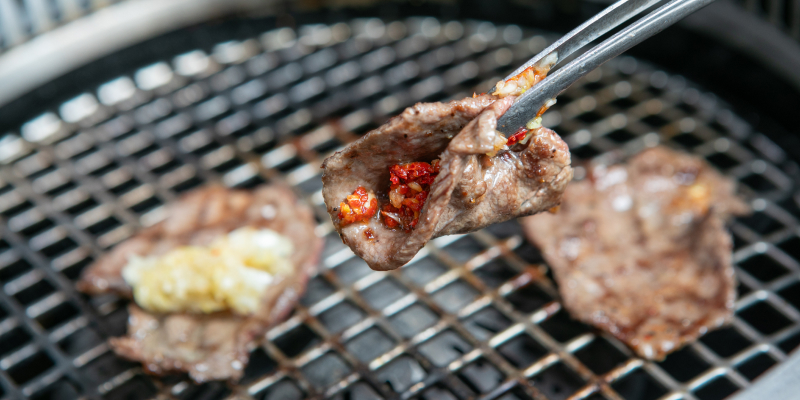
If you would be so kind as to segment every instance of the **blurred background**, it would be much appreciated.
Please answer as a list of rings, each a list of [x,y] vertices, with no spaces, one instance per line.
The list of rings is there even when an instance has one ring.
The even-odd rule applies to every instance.
[[[436,1],[385,2],[364,0],[307,1],[233,0],[136,1],[94,0],[3,0],[0,4],[0,88],[0,131],[9,131],[34,115],[36,109],[49,101],[62,101],[92,85],[119,74],[122,69],[147,65],[168,56],[197,48],[211,50],[216,43],[250,37],[276,27],[295,27],[306,24],[343,22],[356,17],[376,17],[389,21],[411,16],[432,16],[441,20],[477,19],[532,27],[556,33],[564,33],[610,4],[611,0],[580,0]],[[800,5],[790,0],[723,0],[629,52],[700,83],[735,106],[747,120],[790,141],[788,133],[798,133],[793,113],[798,103],[800,87]]]
[[[487,90],[503,75],[612,2],[599,0],[414,1],[123,0],[0,0],[0,398],[251,398],[592,399],[723,399],[748,387],[768,369],[785,361],[800,342],[800,182],[800,2],[789,0],[719,0],[576,82],[545,116],[544,124],[557,130],[570,146],[579,179],[583,163],[600,156],[624,157],[659,142],[700,155],[737,181],[755,213],[732,222],[740,297],[734,326],[715,332],[658,363],[637,359],[623,344],[574,321],[561,309],[539,252],[526,242],[515,220],[471,234],[437,239],[411,265],[390,273],[376,273],[349,252],[332,229],[321,198],[320,160],[415,102],[448,100]],[[321,271],[291,318],[268,333],[268,341],[254,349],[243,382],[191,384],[184,375],[157,379],[143,374],[140,366],[115,357],[104,341],[125,331],[126,301],[112,295],[90,298],[76,293],[73,286],[82,269],[105,250],[162,217],[163,204],[210,180],[241,188],[278,181],[290,184],[317,211],[318,235],[327,239]]]

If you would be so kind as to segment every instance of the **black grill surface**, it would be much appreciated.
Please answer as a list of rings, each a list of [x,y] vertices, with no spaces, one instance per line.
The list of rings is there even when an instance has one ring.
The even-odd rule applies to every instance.
[[[193,51],[125,74],[43,113],[0,140],[0,397],[145,399],[149,398],[366,399],[414,398],[427,399],[720,399],[743,388],[800,344],[800,258],[798,169],[781,148],[751,128],[714,97],[684,79],[626,56],[612,61],[573,86],[545,116],[544,124],[560,132],[572,149],[578,179],[586,171],[578,165],[597,156],[619,160],[660,142],[701,156],[741,183],[740,190],[756,212],[732,222],[740,294],[734,325],[709,334],[658,363],[639,360],[620,342],[571,319],[561,307],[539,252],[525,241],[515,220],[471,234],[436,239],[409,265],[392,273],[373,272],[346,248],[332,229],[321,198],[320,163],[328,155],[415,102],[454,99],[489,89],[502,75],[549,44],[551,35],[478,21],[448,22],[420,18],[387,23],[372,19],[270,31],[248,40],[220,43],[211,52]],[[105,340],[123,333],[126,327],[125,301],[112,295],[90,298],[76,293],[73,282],[92,260],[139,229],[163,219],[163,205],[188,190],[216,180],[237,188],[268,182],[287,182],[315,208],[319,223],[316,232],[327,241],[319,274],[310,281],[308,292],[289,320],[273,328],[253,351],[244,379],[237,384],[216,382],[197,386],[180,375],[157,379],[144,375],[140,366],[115,357]]]

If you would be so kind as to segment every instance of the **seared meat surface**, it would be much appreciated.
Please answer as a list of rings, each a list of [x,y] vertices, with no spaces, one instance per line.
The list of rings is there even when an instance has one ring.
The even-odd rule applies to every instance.
[[[527,144],[520,144],[498,151],[497,143],[504,144],[506,139],[496,130],[497,120],[513,104],[514,96],[498,99],[492,96],[483,95],[444,103],[418,103],[324,161],[323,168],[323,196],[334,225],[345,243],[374,270],[393,270],[409,262],[429,240],[439,236],[469,232],[510,219],[534,214],[558,205],[563,190],[572,177],[568,147],[555,132],[545,128],[536,128]],[[439,158],[439,170],[413,230],[391,229],[377,216],[367,221],[343,225],[338,216],[340,202],[360,186],[375,194],[380,204],[387,204],[390,179],[390,166],[414,162],[429,162]]]
[[[278,275],[262,297],[257,311],[251,315],[237,315],[227,312],[204,314],[177,313],[171,314],[153,314],[131,304],[128,336],[111,339],[110,343],[115,352],[127,358],[142,362],[147,371],[158,374],[176,371],[186,371],[197,381],[240,378],[248,359],[250,346],[262,337],[269,328],[286,317],[304,291],[307,280],[316,267],[323,242],[314,235],[315,222],[309,208],[299,203],[289,188],[278,186],[264,186],[251,191],[233,190],[217,186],[211,186],[188,193],[168,206],[165,220],[136,234],[126,241],[116,246],[87,269],[78,285],[79,289],[88,293],[116,292],[124,296],[131,296],[131,289],[122,277],[122,271],[131,255],[146,256],[159,255],[183,245],[207,245],[216,238],[238,228],[246,226],[273,230],[290,239],[296,251],[289,257],[295,271],[288,275]]]
[[[526,234],[541,250],[557,281],[564,305],[574,317],[607,331],[628,344],[641,357],[660,360],[667,354],[708,331],[729,321],[732,315],[735,297],[735,280],[731,260],[731,238],[724,226],[724,219],[730,215],[748,212],[746,205],[734,195],[734,182],[723,177],[700,159],[664,148],[653,148],[640,153],[626,165],[605,166],[599,165],[590,168],[585,180],[570,185],[565,192],[560,209],[556,214],[543,214],[524,219]]]
[[[246,317],[231,314],[197,315],[182,313],[161,315],[149,313],[132,303],[129,307],[128,336],[110,339],[109,343],[116,353],[131,360],[141,361],[148,372],[156,374],[162,374],[174,371],[187,371],[196,381],[217,380],[232,378],[237,379],[241,374],[250,354],[247,347],[256,337],[238,333],[246,324]]]

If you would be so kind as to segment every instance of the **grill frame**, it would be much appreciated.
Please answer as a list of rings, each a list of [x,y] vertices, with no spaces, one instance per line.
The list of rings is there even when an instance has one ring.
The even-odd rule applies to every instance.
[[[660,129],[665,132],[689,130],[704,143],[691,148],[698,155],[725,154],[740,164],[725,171],[738,180],[756,174],[773,183],[777,190],[759,193],[742,184],[742,192],[759,212],[777,221],[786,221],[784,227],[763,237],[742,221],[732,223],[732,232],[748,245],[737,248],[733,258],[739,263],[761,254],[784,266],[786,275],[765,284],[737,266],[737,276],[749,291],[736,302],[738,312],[757,304],[768,304],[789,319],[792,325],[766,337],[737,315],[733,328],[752,344],[724,359],[702,341],[689,346],[691,353],[713,367],[683,384],[658,364],[630,358],[631,352],[612,338],[585,332],[561,344],[541,325],[562,315],[558,302],[548,301],[525,314],[507,297],[532,284],[549,299],[557,295],[547,280],[531,282],[546,275],[546,269],[517,255],[526,246],[516,222],[503,224],[513,235],[499,241],[490,229],[468,235],[439,238],[425,249],[419,259],[435,259],[447,272],[421,286],[406,275],[409,268],[385,274],[366,270],[338,240],[329,223],[319,192],[317,166],[332,149],[357,137],[350,131],[363,132],[414,101],[467,96],[471,87],[486,90],[509,68],[545,46],[550,35],[515,45],[504,43],[506,28],[472,21],[464,26],[470,35],[450,42],[445,24],[434,36],[432,19],[411,19],[398,23],[423,36],[390,38],[391,24],[378,36],[380,20],[358,20],[350,28],[360,39],[348,38],[343,44],[367,39],[373,48],[333,62],[318,57],[326,67],[277,87],[284,98],[273,92],[237,105],[234,98],[248,98],[243,86],[264,75],[248,76],[260,63],[247,61],[262,57],[259,41],[230,42],[215,53],[223,71],[198,79],[174,75],[168,83],[152,90],[135,90],[146,101],[131,111],[120,111],[133,103],[99,107],[79,121],[54,128],[43,123],[19,130],[26,138],[43,138],[39,144],[6,135],[2,146],[43,155],[44,160],[14,154],[0,169],[0,179],[14,187],[0,189],[1,202],[27,200],[33,207],[3,219],[0,235],[10,246],[0,256],[18,251],[32,266],[4,284],[0,302],[11,314],[0,322],[4,336],[19,326],[28,331],[33,341],[0,356],[0,382],[7,397],[30,396],[67,379],[87,396],[117,396],[124,386],[144,382],[139,367],[117,361],[102,342],[71,356],[57,344],[81,329],[93,330],[98,337],[121,334],[124,303],[112,295],[91,299],[77,295],[72,280],[82,257],[96,255],[131,234],[140,223],[151,224],[159,218],[159,207],[140,216],[130,208],[155,196],[163,204],[175,198],[174,188],[196,177],[204,181],[220,180],[228,184],[256,183],[259,179],[288,182],[314,206],[320,224],[316,232],[327,239],[320,278],[336,289],[319,301],[301,306],[290,319],[271,330],[261,350],[279,366],[254,381],[228,387],[232,395],[260,395],[290,378],[313,397],[335,396],[362,382],[385,398],[407,398],[442,385],[462,399],[476,394],[460,375],[482,358],[506,376],[503,382],[481,397],[496,398],[517,387],[528,396],[540,394],[528,379],[555,365],[566,365],[589,383],[581,387],[587,394],[597,387],[608,399],[620,398],[612,386],[641,370],[670,390],[667,396],[697,399],[693,392],[722,375],[741,388],[750,383],[735,367],[763,353],[779,362],[787,358],[777,343],[800,332],[800,313],[777,294],[800,278],[798,263],[775,245],[797,235],[797,217],[776,203],[791,198],[797,208],[797,167],[778,147],[729,111],[723,103],[688,82],[630,58],[616,59],[571,88],[547,115],[545,125],[556,125],[577,155],[589,145],[606,161],[621,160],[659,139],[642,119],[654,114],[653,90],[662,103],[657,115],[669,122]],[[387,47],[415,49],[419,38],[452,46],[453,60],[438,66],[439,49],[423,49],[367,75],[346,80],[348,92],[336,86],[333,95],[311,94],[318,80],[338,79],[330,71]],[[369,87],[369,79],[396,71],[401,78],[407,61],[417,66],[415,77],[398,82],[379,100],[375,94],[351,102],[352,109],[336,120],[325,119],[325,104]],[[603,111],[620,96],[606,81],[626,71],[634,98],[623,128],[635,137],[621,146],[607,137],[620,123],[617,112]],[[600,336],[628,360],[599,378],[573,354],[599,340]],[[447,331],[452,331],[473,349],[442,367],[436,367],[421,348]],[[524,333],[552,351],[520,371],[498,349]],[[381,380],[381,369],[406,358],[427,371],[424,380],[397,394]],[[379,358],[363,363],[346,345],[374,326],[397,344]],[[488,340],[478,340],[463,322],[491,306],[514,322]],[[328,354],[336,354],[351,370],[319,391],[308,377]],[[408,338],[391,323],[416,305],[441,318]],[[365,291],[391,279],[408,291],[381,311],[372,308]],[[303,69],[314,70],[311,56],[341,44],[313,44],[322,26],[301,30],[299,42],[312,43],[317,52],[293,58],[291,48],[277,51]],[[277,343],[303,325],[320,340],[289,358]],[[440,296],[454,285],[468,285],[479,294],[456,313],[446,311]],[[55,365],[20,386],[14,369],[44,351]],[[477,271],[500,259],[516,274],[497,288],[487,288]],[[165,116],[166,101],[176,105],[178,91],[206,85],[209,95]],[[365,317],[340,332],[330,332],[331,322],[353,314],[344,310],[328,319],[323,316],[346,304],[361,310]],[[79,316],[46,328],[39,317],[65,303],[73,304]],[[197,388],[175,377],[152,381],[159,392],[180,397]],[[72,192],[96,197],[98,204],[75,215],[62,210]],[[226,135],[248,113],[264,112],[282,105],[273,120],[262,120]],[[197,121],[201,102],[211,114],[216,106],[206,101],[225,98],[234,111]],[[101,361],[123,369],[99,382],[87,366]],[[466,239],[487,247],[463,262],[457,259],[475,244],[454,252],[447,249]],[[46,254],[66,236],[81,246],[52,258]],[[509,63],[492,66],[489,55],[500,57],[492,46],[513,48]],[[30,301],[23,293],[47,281],[55,290]],[[251,151],[271,134],[279,143],[262,154]],[[151,172],[170,156],[179,164],[164,174]],[[668,105],[677,102],[696,108],[690,118]],[[242,164],[220,173],[211,169],[238,157]],[[437,79],[445,91],[422,96]],[[494,37],[484,50],[471,54],[494,29]],[[587,88],[600,84],[605,94],[595,98]],[[212,392],[227,387],[216,382],[198,390]],[[291,74],[291,69],[273,68],[266,75],[267,88],[275,70]],[[593,112],[602,118],[590,123],[578,119]],[[208,141],[218,141],[222,146],[205,152]],[[63,174],[78,187],[64,189]],[[225,57],[229,54],[252,54],[244,60]],[[110,216],[122,225],[103,228]],[[471,50],[459,59],[455,45]],[[230,86],[237,76],[240,68],[247,78]],[[119,164],[102,174],[104,162]],[[43,171],[50,158],[58,168]],[[123,191],[132,180],[144,183]],[[189,120],[180,116],[191,108]],[[243,128],[248,134],[234,140]],[[81,149],[89,142],[96,150]]]

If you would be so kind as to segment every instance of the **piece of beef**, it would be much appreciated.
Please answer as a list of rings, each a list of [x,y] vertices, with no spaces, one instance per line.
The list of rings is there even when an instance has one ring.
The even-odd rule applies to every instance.
[[[729,321],[732,315],[735,297],[735,281],[731,258],[731,239],[724,226],[724,220],[728,215],[745,213],[748,207],[734,195],[734,182],[726,179],[699,158],[658,147],[641,152],[626,165],[605,166],[599,165],[590,168],[585,180],[571,184],[565,192],[560,209],[556,214],[544,214],[526,218],[523,222],[527,235],[541,250],[557,281],[564,305],[574,317],[607,331],[626,343],[644,358],[660,360],[667,354],[708,331]]]
[[[275,281],[261,299],[261,305],[254,315],[242,316],[224,312],[204,315],[181,313],[160,315],[147,312],[134,305],[129,306],[130,314],[128,336],[111,339],[110,343],[115,352],[127,358],[142,362],[147,371],[156,374],[185,370],[197,381],[240,378],[249,357],[249,348],[256,341],[260,340],[268,329],[285,318],[303,293],[309,277],[315,270],[323,242],[314,234],[315,222],[311,211],[307,206],[300,204],[290,189],[282,186],[263,186],[252,191],[234,190],[218,186],[209,186],[186,194],[167,207],[166,219],[151,227],[145,229],[115,247],[86,270],[78,284],[80,290],[94,294],[112,291],[130,297],[131,289],[122,278],[121,274],[130,254],[145,256],[163,254],[179,246],[209,244],[217,237],[238,228],[247,226],[274,230],[292,240],[295,251],[291,258],[295,271],[291,275],[275,277]]]
[[[522,216],[531,215],[558,205],[562,193],[572,176],[568,147],[555,132],[545,128],[537,128],[527,145],[518,144],[493,156],[500,133],[496,130],[497,120],[515,100],[512,96],[501,99],[487,95],[444,103],[418,103],[330,157],[323,164],[323,196],[333,223],[344,242],[374,270],[390,270],[405,265],[430,239],[441,236],[475,231],[491,224]],[[338,205],[359,186],[374,192],[381,204],[388,202],[390,166],[419,161],[429,162],[440,158],[440,172],[433,183],[416,227],[410,232],[386,227],[378,215],[365,222],[341,226],[338,217]],[[368,229],[372,235],[364,235]]]

